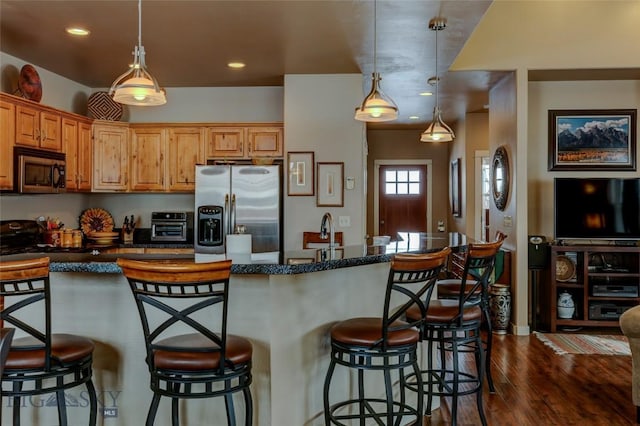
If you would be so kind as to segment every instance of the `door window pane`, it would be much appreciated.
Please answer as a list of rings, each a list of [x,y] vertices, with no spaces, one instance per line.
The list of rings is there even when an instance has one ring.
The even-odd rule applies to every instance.
[[[389,195],[397,194],[398,195],[420,195],[420,170],[410,169],[398,169],[394,170],[385,170],[385,193]]]

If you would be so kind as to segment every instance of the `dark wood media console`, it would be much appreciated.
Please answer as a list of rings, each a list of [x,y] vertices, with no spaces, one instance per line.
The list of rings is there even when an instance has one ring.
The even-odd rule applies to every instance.
[[[551,249],[550,294],[550,331],[554,332],[563,327],[618,327],[619,316],[627,309],[640,303],[640,246],[594,245],[553,245]],[[559,297],[565,292],[569,293],[575,308],[572,313],[566,309],[558,309]]]

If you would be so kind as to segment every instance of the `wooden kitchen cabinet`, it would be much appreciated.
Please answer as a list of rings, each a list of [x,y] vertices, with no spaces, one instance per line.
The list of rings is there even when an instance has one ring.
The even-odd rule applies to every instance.
[[[283,131],[282,127],[270,126],[251,126],[247,127],[212,127],[208,129],[207,139],[206,154],[207,159],[248,159],[265,157],[282,158],[284,151],[283,142]]]
[[[62,131],[63,150],[66,155],[66,189],[70,192],[89,192],[91,189],[92,173],[93,149],[91,120],[68,117],[62,117],[61,127]]]
[[[246,153],[245,148],[245,129],[241,127],[215,127],[208,129],[206,150],[207,158],[216,158],[220,159],[231,158],[244,158]]]
[[[168,173],[169,177],[168,190],[171,192],[195,191],[195,166],[198,164],[204,164],[204,137],[205,133],[203,127],[176,127],[168,129],[169,138],[168,141]]]
[[[165,187],[165,156],[167,136],[167,130],[163,127],[155,128],[132,128],[130,136],[130,163],[131,181],[129,187],[130,191],[164,191]]]
[[[34,106],[20,103],[16,105],[15,138],[15,144],[17,145],[54,151],[58,152],[62,152],[61,122],[61,115],[44,107]]]
[[[93,133],[94,151],[94,169],[92,187],[92,191],[98,192],[105,191],[127,191],[128,187],[129,130],[127,123],[100,121],[95,121],[92,129]]]
[[[250,158],[259,157],[282,157],[284,152],[283,147],[283,129],[276,127],[255,127],[257,128],[251,127],[246,130],[246,135],[248,150],[248,155]]]
[[[14,186],[13,178],[13,143],[15,135],[15,105],[9,102],[4,99],[0,99],[0,189],[5,190],[12,190]]]

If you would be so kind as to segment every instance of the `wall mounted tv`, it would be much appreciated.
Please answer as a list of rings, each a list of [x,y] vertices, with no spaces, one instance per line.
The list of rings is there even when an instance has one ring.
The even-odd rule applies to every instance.
[[[554,187],[555,205],[554,212],[554,237],[558,240],[587,239],[614,240],[640,240],[640,178],[555,178]]]

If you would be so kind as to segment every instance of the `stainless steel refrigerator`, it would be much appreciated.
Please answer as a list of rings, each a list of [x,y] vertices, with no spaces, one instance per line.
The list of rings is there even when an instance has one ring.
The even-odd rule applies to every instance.
[[[211,253],[216,254],[225,253],[227,235],[239,232],[251,235],[251,252],[257,253],[280,252],[282,239],[281,219],[282,215],[281,196],[281,165],[262,166],[252,165],[204,165],[196,167],[194,243],[196,253]]]

